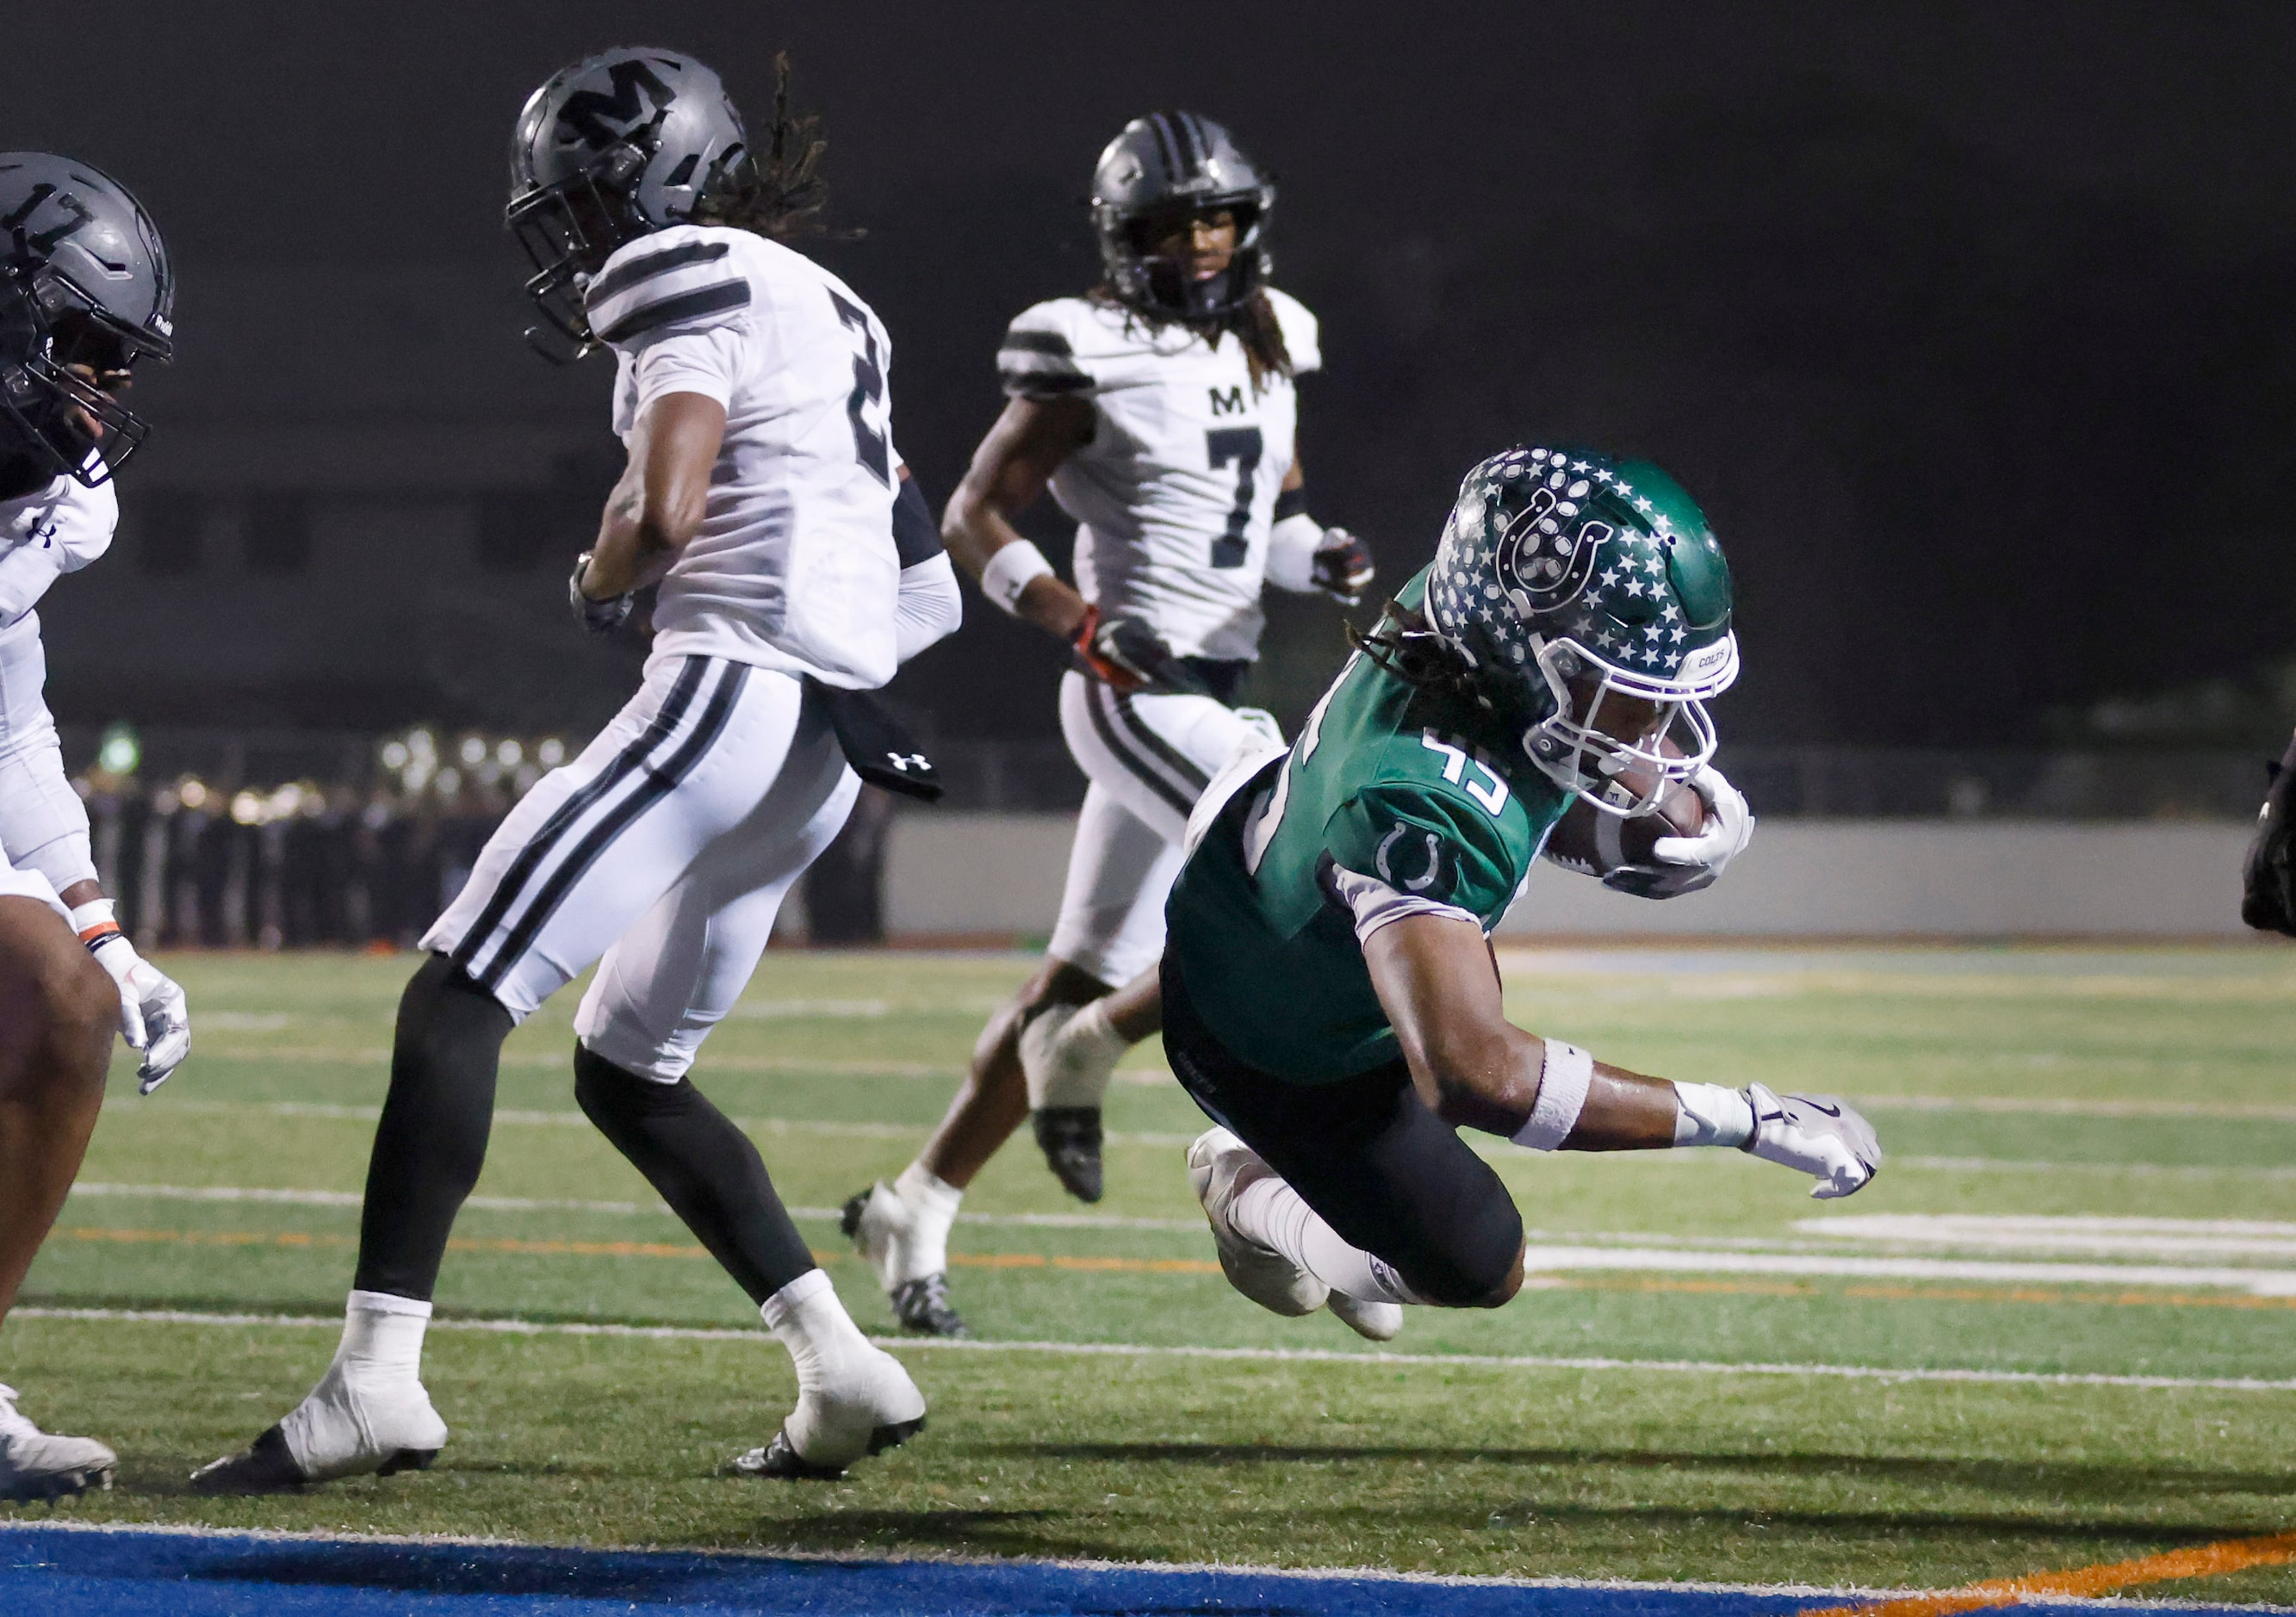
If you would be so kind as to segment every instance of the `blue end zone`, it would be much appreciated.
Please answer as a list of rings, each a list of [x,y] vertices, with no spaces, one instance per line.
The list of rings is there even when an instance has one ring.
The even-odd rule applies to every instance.
[[[0,1613],[67,1617],[500,1617],[705,1611],[843,1617],[939,1617],[946,1613],[1074,1613],[1080,1617],[1766,1617],[1842,1604],[1841,1598],[1652,1588],[1587,1588],[1129,1568],[1102,1570],[1035,1563],[972,1564],[786,1560],[743,1556],[265,1538],[250,1536],[20,1527],[0,1531]],[[2083,1608],[2024,1604],[2020,1616]]]

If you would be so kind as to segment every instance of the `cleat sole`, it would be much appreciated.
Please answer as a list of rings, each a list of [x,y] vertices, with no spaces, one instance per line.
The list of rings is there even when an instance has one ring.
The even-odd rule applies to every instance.
[[[437,1449],[423,1450],[402,1449],[396,1451],[377,1469],[376,1475],[387,1477],[408,1471],[426,1471],[430,1469],[439,1452]]]
[[[259,1435],[246,1451],[217,1459],[193,1473],[189,1484],[194,1492],[215,1495],[249,1495],[297,1491],[308,1484],[287,1448],[283,1431],[276,1424]]]
[[[803,1482],[828,1482],[844,1478],[850,1466],[828,1466],[807,1460],[798,1454],[789,1441],[784,1429],[778,1431],[769,1445],[743,1454],[729,1463],[726,1471],[734,1476]],[[926,1417],[922,1416],[913,1420],[889,1424],[872,1430],[865,1454],[873,1457],[905,1442],[925,1428]]]
[[[861,1219],[873,1191],[873,1187],[854,1194],[843,1204],[840,1213],[839,1226],[841,1235],[849,1241],[858,1239]]]

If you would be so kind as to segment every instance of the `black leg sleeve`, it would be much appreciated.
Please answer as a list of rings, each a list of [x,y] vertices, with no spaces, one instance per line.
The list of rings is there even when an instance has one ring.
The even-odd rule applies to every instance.
[[[490,1130],[501,1046],[513,1025],[510,1012],[441,955],[432,954],[410,982],[399,1003],[390,1086],[373,1147],[363,1209],[355,1288],[430,1300],[454,1220],[481,1172]]]
[[[582,1110],[645,1178],[755,1303],[761,1303],[817,1264],[781,1202],[753,1143],[688,1080],[668,1085],[631,1074],[578,1044],[575,1052],[576,1095]]]

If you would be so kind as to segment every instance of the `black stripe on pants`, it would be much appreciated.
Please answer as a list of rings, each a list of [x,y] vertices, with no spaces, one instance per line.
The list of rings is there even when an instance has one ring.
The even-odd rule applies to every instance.
[[[533,944],[539,933],[584,874],[633,822],[671,794],[721,735],[748,678],[749,666],[726,662],[696,727],[659,768],[648,765],[644,783],[603,816],[570,853],[536,894],[485,971],[475,979],[490,992]]]
[[[450,957],[464,973],[473,973],[474,963],[544,862],[579,819],[644,764],[651,754],[668,739],[684,718],[699,689],[707,667],[706,658],[688,657],[660,710],[639,735],[595,779],[572,795],[531,838],[508,869],[489,900]],[[482,978],[490,985],[500,979],[499,963]]]

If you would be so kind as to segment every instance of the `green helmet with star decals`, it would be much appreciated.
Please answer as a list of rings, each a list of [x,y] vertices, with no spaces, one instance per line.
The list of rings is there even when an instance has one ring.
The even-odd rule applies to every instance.
[[[1702,510],[1673,478],[1649,461],[1617,461],[1585,450],[1520,447],[1487,458],[1464,478],[1428,576],[1425,609],[1433,630],[1486,703],[1523,724],[1522,747],[1545,775],[1611,815],[1648,813],[1674,784],[1686,780],[1711,758],[1718,738],[1703,703],[1728,687],[1739,671],[1727,565]],[[1626,737],[1606,731],[1603,705],[1615,695],[1655,706],[1656,720],[1637,709]],[[1678,719],[1685,734],[1677,754],[1663,747]]]

